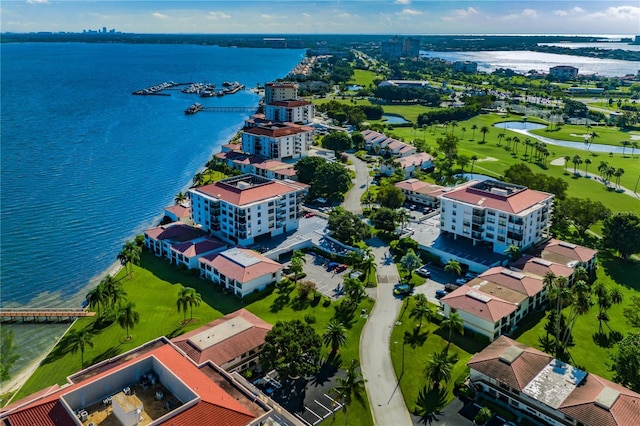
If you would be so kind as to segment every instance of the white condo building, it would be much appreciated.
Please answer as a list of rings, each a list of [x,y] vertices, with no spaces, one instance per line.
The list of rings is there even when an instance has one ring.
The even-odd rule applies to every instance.
[[[265,104],[269,104],[278,101],[298,99],[298,85],[293,82],[271,82],[265,84]]]
[[[261,236],[273,236],[297,229],[299,221],[299,207],[308,189],[308,185],[292,181],[270,180],[251,173],[221,180],[212,184],[190,189],[191,204],[193,221],[203,229],[224,240],[239,245],[251,245],[255,238]]]
[[[275,101],[267,104],[266,103],[264,108],[265,112],[265,119],[278,122],[287,122],[307,124],[312,123],[315,113],[315,107],[313,103],[305,100],[291,99]]]
[[[485,180],[487,181],[472,181],[441,195],[441,231],[451,233],[455,238],[462,237],[470,239],[475,244],[480,243],[491,244],[494,252],[503,253],[512,244],[523,250],[541,241],[546,237],[551,221],[552,202],[554,195],[513,184],[497,181]]]
[[[266,123],[251,127],[246,127],[241,131],[242,139],[242,151],[252,155],[258,155],[267,158],[279,160],[298,159],[306,156],[313,142],[313,136],[314,128],[307,126],[298,125],[291,123]]]

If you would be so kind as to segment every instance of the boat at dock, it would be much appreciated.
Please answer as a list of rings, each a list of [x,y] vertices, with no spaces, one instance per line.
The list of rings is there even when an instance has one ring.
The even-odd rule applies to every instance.
[[[190,115],[196,114],[198,112],[203,110],[204,108],[202,104],[198,103],[195,103],[191,105],[185,110],[185,114]]]
[[[227,88],[223,90],[224,94],[234,94],[241,90],[245,88],[245,85],[236,82],[232,84],[234,85],[228,86],[227,87]]]

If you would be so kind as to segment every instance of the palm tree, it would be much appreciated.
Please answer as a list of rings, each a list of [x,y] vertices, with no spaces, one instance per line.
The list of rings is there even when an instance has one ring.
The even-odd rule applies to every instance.
[[[607,162],[603,161],[600,161],[600,163],[597,169],[598,169],[601,178],[604,178],[605,173],[609,166]]]
[[[625,155],[625,151],[626,147],[630,145],[630,142],[625,140],[620,142],[621,143],[623,148],[622,156],[624,159]]]
[[[194,288],[181,286],[178,298],[176,304],[178,312],[183,311],[184,313],[184,320],[186,323],[186,315],[187,307],[191,308],[190,309],[190,320],[194,319],[193,318],[193,306],[197,307],[202,303],[202,299],[200,294]]]
[[[435,352],[431,355],[424,371],[426,379],[432,384],[434,390],[438,391],[440,387],[440,383],[443,381],[447,382],[451,380],[451,374],[454,363],[455,354],[449,355],[446,351]]]
[[[400,222],[401,224],[401,229],[405,229],[404,228],[405,223],[411,218],[411,216],[407,209],[401,208],[403,209],[399,209],[396,213],[396,220]]]
[[[572,161],[574,165],[574,175],[577,175],[577,169],[578,165],[582,164],[583,161],[582,160],[580,156],[581,155],[574,155]]]
[[[352,360],[349,368],[347,369],[344,377],[337,377],[337,386],[330,391],[335,395],[336,399],[342,401],[342,408],[345,415],[345,426],[347,423],[347,408],[355,398],[360,402],[364,401],[364,396],[365,391],[364,386],[365,382],[359,370],[359,363],[356,359]]]
[[[475,132],[478,128],[479,127],[475,124],[474,123],[471,127],[472,132],[473,130],[472,136],[472,140],[474,140],[475,136]]]
[[[451,342],[452,334],[454,330],[460,333],[460,334],[464,334],[464,322],[460,316],[457,312],[453,312],[441,322],[441,328],[447,330],[448,330],[448,342],[444,352],[448,352],[449,346]]]
[[[511,136],[507,136],[505,140],[507,144],[506,145],[507,150],[511,149],[510,148],[510,144],[513,139]]]
[[[348,277],[344,279],[343,287],[345,294],[350,301],[356,305],[358,305],[365,293],[364,287],[363,283],[359,280],[355,278]]]
[[[451,124],[452,129],[452,133],[451,133],[453,136],[455,128],[459,125],[457,121],[452,121]]]
[[[176,204],[182,204],[185,200],[186,202],[187,198],[185,194],[181,191],[176,195],[176,196],[174,200]]]
[[[345,326],[338,320],[334,318],[329,321],[326,328],[325,332],[322,336],[323,341],[325,345],[331,348],[331,353],[335,354],[339,348],[345,344],[347,340],[347,330]]]
[[[128,265],[130,269],[129,272],[129,276],[130,278],[133,272],[132,264],[139,265],[140,261],[141,247],[140,247],[132,241],[127,241],[118,255],[117,258],[125,268],[126,273]]]
[[[498,142],[498,146],[501,146],[501,142],[504,137],[505,139],[506,134],[503,132],[502,132],[497,135]]]
[[[631,142],[630,145],[632,149],[632,155],[631,153],[632,158],[634,157],[634,153],[635,149],[638,149],[639,145],[637,141],[636,142],[635,140]]]
[[[599,136],[596,132],[592,132],[589,141],[588,151],[590,147],[590,146],[593,142],[593,140]]]
[[[79,350],[81,353],[81,368],[85,367],[84,366],[84,353],[87,346],[93,349],[94,345],[92,339],[93,335],[88,330],[85,329],[81,330],[73,330],[69,332],[68,339],[68,344],[72,353],[75,354]]]
[[[372,253],[371,255],[367,255],[364,259],[362,265],[362,267],[366,273],[367,281],[373,272],[374,274],[377,268],[377,262],[375,256],[374,257]]]
[[[462,135],[461,136],[461,140],[465,139],[464,138],[464,135],[467,130],[466,127],[461,127],[461,131]]]
[[[193,186],[197,187],[200,186],[204,185],[205,181],[205,174],[201,172],[199,172],[195,174],[193,178]]]
[[[294,283],[297,285],[298,275],[303,272],[304,268],[304,264],[306,263],[306,258],[305,253],[299,250],[295,250],[293,254],[291,259],[290,268],[294,275]]]
[[[476,155],[472,155],[474,156],[471,156],[471,167],[470,174],[473,175],[473,170],[475,162],[479,159],[478,158]]]
[[[585,165],[585,176],[588,176],[588,166],[593,162],[588,158],[587,157],[584,161]]]
[[[462,268],[459,262],[453,259],[450,259],[446,264],[444,268],[445,272],[451,273],[456,275],[459,276],[462,274]]]
[[[514,153],[517,154],[517,148],[519,143],[521,142],[519,137],[515,136],[514,138],[513,136],[514,149]]]
[[[625,173],[624,169],[620,168],[617,168],[613,174],[616,178],[616,185],[619,189],[620,185],[620,180],[621,176]]]
[[[506,250],[505,249],[505,254],[510,257],[510,261],[514,262],[519,259],[522,255],[522,253],[521,248],[514,244],[510,244]]]
[[[567,173],[567,168],[568,164],[571,159],[571,157],[567,155],[568,156],[564,156],[564,163],[565,169],[565,173]]]
[[[101,306],[108,302],[108,297],[105,286],[102,281],[101,283],[90,291],[86,296],[86,300],[90,308],[93,309],[97,307],[99,318],[101,315]]]
[[[486,134],[490,133],[489,132],[489,128],[486,126],[482,126],[480,130],[480,131],[483,135],[482,143],[484,144],[485,142]]]
[[[99,283],[104,286],[104,290],[106,299],[106,303],[105,306],[115,307],[120,302],[126,299],[127,294],[124,288],[122,283],[110,275],[108,275]]]
[[[420,303],[419,304],[417,300],[415,305],[412,309],[410,313],[410,317],[415,318],[419,322],[418,327],[421,328],[424,320],[430,321],[433,315],[432,311],[426,303]],[[419,294],[423,296],[425,295]]]
[[[130,340],[129,329],[133,329],[135,325],[139,324],[140,318],[140,314],[134,310],[136,304],[130,301],[125,305],[123,306],[118,306],[116,313],[116,320],[120,326],[126,330],[126,340]]]
[[[591,288],[584,280],[578,280],[572,287],[569,299],[571,303],[567,320],[567,326],[564,331],[563,337],[561,343],[561,347],[563,350],[567,347],[572,334],[573,329],[579,316],[584,315],[588,312],[592,304],[591,297]]]

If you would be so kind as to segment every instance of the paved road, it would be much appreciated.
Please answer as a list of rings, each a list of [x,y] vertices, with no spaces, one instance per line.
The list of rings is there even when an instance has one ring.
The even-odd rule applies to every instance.
[[[386,244],[377,237],[366,242],[373,250],[377,263],[378,285],[376,289],[376,301],[361,335],[360,344],[361,372],[366,380],[366,388],[375,424],[379,426],[394,426],[409,425],[413,423],[410,417],[395,374],[389,350],[391,333],[403,303],[393,296],[393,286],[400,278],[395,264]],[[351,154],[347,154],[353,163],[356,174],[353,188],[346,195],[344,203],[345,209],[357,214],[362,214],[360,199],[366,189],[369,176],[366,163]]]
[[[368,246],[372,247],[378,263],[377,268],[378,281],[376,301],[361,335],[360,344],[361,372],[366,380],[366,388],[375,424],[381,426],[411,425],[413,423],[410,417],[395,374],[389,350],[391,333],[402,306],[402,301],[393,297],[393,287],[400,279],[396,266],[386,244],[377,237],[367,241]]]
[[[345,209],[356,214],[362,214],[361,198],[366,190],[369,177],[369,172],[367,167],[367,163],[359,159],[354,154],[347,154],[349,158],[353,163],[355,171],[356,177],[354,181],[354,185],[345,197],[344,204]]]

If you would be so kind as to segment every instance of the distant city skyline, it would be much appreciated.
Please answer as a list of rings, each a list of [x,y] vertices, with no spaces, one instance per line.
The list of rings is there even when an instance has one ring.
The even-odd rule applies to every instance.
[[[287,0],[219,1],[215,0],[173,1],[168,0],[150,1],[129,0],[109,1],[3,0],[0,9],[0,21],[2,32],[81,32],[85,29],[112,28],[119,32],[138,33],[338,34],[550,34],[635,35],[640,33],[640,6],[633,0],[574,1],[570,0],[540,1],[490,0],[462,1],[407,0],[319,0],[315,1]]]

